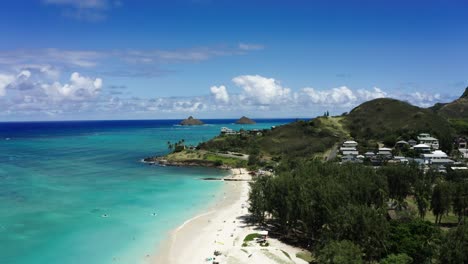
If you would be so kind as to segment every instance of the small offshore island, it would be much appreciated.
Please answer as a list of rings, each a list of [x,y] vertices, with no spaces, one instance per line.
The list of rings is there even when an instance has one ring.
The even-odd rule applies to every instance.
[[[255,124],[257,123],[253,120],[245,116],[243,116],[235,122],[237,123],[235,124]]]
[[[187,126],[192,126],[203,125],[204,123],[204,122],[198,119],[196,119],[191,116],[188,117],[188,118],[181,121],[180,124],[180,125]]]
[[[308,121],[299,121],[263,130],[233,130],[223,127],[219,136],[195,146],[187,146],[181,141],[172,145],[172,151],[165,156],[145,158],[145,161],[167,166],[202,166],[231,170],[231,175],[227,177],[225,199],[209,211],[188,221],[174,232],[170,242],[158,260],[176,263],[300,263],[466,263],[468,229],[465,224],[468,211],[468,185],[467,146],[468,116],[464,110],[468,107],[468,97],[464,95],[453,102],[428,108],[420,108],[399,100],[383,98],[365,102],[348,113],[332,117],[328,113]],[[180,253],[177,248],[184,248],[184,253]]]

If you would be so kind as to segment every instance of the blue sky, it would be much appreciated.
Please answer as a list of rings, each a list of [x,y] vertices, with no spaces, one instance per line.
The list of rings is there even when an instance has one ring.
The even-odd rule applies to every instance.
[[[468,85],[468,4],[463,1],[401,1],[367,0],[252,1],[178,0],[173,1],[85,0],[19,0],[4,2],[0,11],[0,112],[0,120],[26,120],[180,118],[190,115],[205,118],[234,117],[245,115],[256,117],[313,117],[328,110],[335,115],[346,111],[366,100],[382,97],[393,97],[426,107],[438,102],[450,101],[459,96]]]

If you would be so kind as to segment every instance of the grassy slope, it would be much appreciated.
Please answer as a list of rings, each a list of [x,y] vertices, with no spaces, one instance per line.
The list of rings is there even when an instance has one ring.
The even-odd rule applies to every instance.
[[[278,159],[285,155],[289,157],[310,157],[321,156],[336,143],[347,137],[347,133],[341,124],[341,118],[327,118],[321,117],[310,121],[298,121],[277,127],[272,130],[265,130],[262,136],[241,136],[237,135],[231,136],[219,136],[200,145],[201,149],[212,151],[234,151],[249,154],[255,149],[259,149],[262,158],[268,160],[272,158]]]
[[[401,101],[386,98],[368,101],[353,109],[348,115],[340,117],[319,117],[309,121],[298,121],[277,127],[271,130],[264,130],[262,136],[250,135],[239,135],[219,136],[199,145],[199,152],[190,152],[186,151],[169,155],[168,160],[202,160],[214,162],[221,161],[226,165],[233,166],[239,166],[239,159],[222,157],[215,153],[219,152],[230,151],[248,154],[258,151],[262,160],[278,160],[286,156],[290,158],[298,157],[309,158],[327,156],[333,146],[347,139],[354,138],[360,143],[361,151],[367,148],[374,148],[376,143],[395,141],[401,139],[415,138],[418,133],[427,132],[439,138],[442,149],[449,150],[452,145],[453,131],[447,119],[438,114],[435,109],[426,109],[417,107]],[[443,109],[445,105],[437,108]]]
[[[165,160],[172,162],[186,162],[201,163],[205,163],[205,165],[210,164],[214,166],[226,165],[232,167],[246,167],[246,161],[240,158],[228,157],[224,157],[212,152],[204,150],[182,150],[184,151],[171,153],[165,156]]]
[[[443,104],[436,104],[430,109],[437,113],[441,116],[448,119],[448,120],[455,131],[457,135],[468,136],[468,87],[462,96],[458,99],[452,102]]]
[[[420,108],[395,99],[382,98],[373,100],[366,102],[355,108],[346,116],[345,123],[350,131],[352,136],[359,141],[393,141],[401,138],[405,139],[414,138],[418,133],[427,132],[432,134],[440,139],[443,149],[451,146],[453,133],[447,120],[428,109]]]

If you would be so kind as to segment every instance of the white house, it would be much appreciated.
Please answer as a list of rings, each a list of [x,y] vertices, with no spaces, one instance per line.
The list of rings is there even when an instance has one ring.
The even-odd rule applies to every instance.
[[[388,148],[379,148],[377,155],[388,156],[392,156],[392,149]]]
[[[439,149],[439,143],[438,139],[430,136],[430,134],[426,133],[422,133],[417,137],[419,144],[425,144],[429,146],[433,149]]]
[[[354,147],[342,147],[341,146],[340,151],[344,156],[349,155],[353,155],[355,156],[359,154],[356,148]]]
[[[356,141],[350,140],[349,141],[345,141],[342,145],[344,147],[352,147],[356,148],[358,144]]]
[[[430,153],[422,154],[422,158],[423,158],[425,163],[427,164],[431,164],[434,163],[434,160],[444,160],[448,159],[448,155],[444,152],[439,150],[437,150]],[[438,163],[437,161],[436,163]]]
[[[221,134],[228,135],[235,135],[239,133],[237,132],[236,131],[226,127],[222,127],[221,130]]]
[[[418,144],[413,147],[413,149],[419,152],[425,153],[429,153],[431,151],[431,147],[429,145],[425,144]]]

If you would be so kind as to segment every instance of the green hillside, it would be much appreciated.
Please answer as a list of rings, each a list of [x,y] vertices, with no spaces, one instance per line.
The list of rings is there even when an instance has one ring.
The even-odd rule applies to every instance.
[[[441,116],[448,119],[448,120],[455,131],[457,135],[461,135],[468,136],[468,86],[462,96],[458,99],[450,103],[442,104],[437,104],[433,107],[431,109],[436,112]]]
[[[333,118],[322,117],[307,121],[298,121],[283,125],[270,130],[264,130],[261,135],[236,135],[220,136],[199,145],[200,149],[211,151],[232,151],[257,155],[262,158],[267,160],[272,159],[279,159],[286,155],[289,157],[308,157],[321,156],[338,142],[342,141],[349,136],[346,130],[342,127],[340,118]]]
[[[448,121],[430,109],[421,108],[398,100],[386,98],[382,98],[366,102],[355,108],[347,115],[344,121],[351,134],[352,137],[361,142],[383,142],[392,145],[396,140],[403,139],[415,138],[417,134],[424,132],[431,133],[440,140],[441,148],[446,150],[450,150],[452,146],[453,132]]]
[[[429,133],[439,139],[441,149],[448,152],[452,149],[454,136],[461,131],[468,135],[468,118],[463,115],[465,105],[468,105],[468,91],[463,96],[454,102],[447,104],[438,104],[431,108],[421,108],[399,100],[386,98],[375,99],[364,103],[353,109],[349,114],[338,117],[318,117],[312,120],[300,120],[271,129],[262,130],[260,133],[244,131],[237,135],[220,135],[199,145],[196,150],[210,153],[221,160],[225,157],[219,155],[225,153],[241,153],[249,155],[248,165],[261,165],[261,166],[287,158],[322,158],[326,160],[334,158],[339,144],[348,139],[353,139],[359,142],[360,151],[365,151],[376,148],[378,144],[383,144],[392,148],[397,140],[404,140],[415,139],[419,133]],[[176,162],[184,162],[183,158],[172,155]],[[204,161],[204,155],[199,155],[199,159]]]

